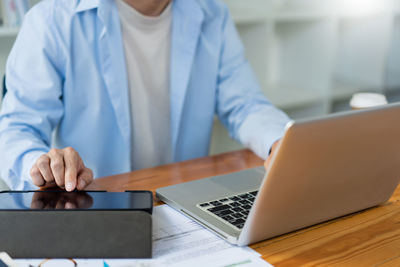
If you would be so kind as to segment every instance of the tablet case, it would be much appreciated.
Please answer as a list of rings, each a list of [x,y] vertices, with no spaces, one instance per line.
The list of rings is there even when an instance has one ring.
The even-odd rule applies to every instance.
[[[12,258],[151,258],[152,248],[152,219],[149,213],[142,211],[83,211],[63,210],[61,211],[0,211],[0,251],[6,251]]]

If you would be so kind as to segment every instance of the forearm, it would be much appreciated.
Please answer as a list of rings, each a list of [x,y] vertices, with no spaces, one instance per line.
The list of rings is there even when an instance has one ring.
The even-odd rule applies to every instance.
[[[29,172],[35,161],[43,154],[48,152],[49,148],[43,141],[30,131],[28,127],[4,127],[3,119],[0,119],[0,163],[1,177],[11,189],[18,190],[37,188],[32,183]]]

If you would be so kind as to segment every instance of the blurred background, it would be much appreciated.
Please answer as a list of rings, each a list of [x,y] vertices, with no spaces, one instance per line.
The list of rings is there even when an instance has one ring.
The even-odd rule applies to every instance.
[[[314,117],[350,109],[349,102],[352,95],[358,92],[377,92],[385,94],[389,102],[400,101],[400,0],[225,0],[230,10],[246,48],[246,54],[255,71],[264,92],[271,102],[284,110],[294,119]],[[216,122],[211,152],[216,153],[241,148],[238,144],[227,137],[227,132]]]
[[[224,0],[228,6],[246,48],[246,54],[258,78],[264,93],[272,103],[286,111],[294,119],[313,117],[350,109],[349,100],[355,92],[379,92],[385,94],[390,103],[400,99],[400,0]],[[23,13],[40,0],[1,0],[0,51],[0,77],[3,76],[7,57],[18,33]],[[230,138],[225,130],[216,119],[211,150],[211,154],[234,150],[242,147]],[[18,3],[14,11],[12,7],[13,2]]]

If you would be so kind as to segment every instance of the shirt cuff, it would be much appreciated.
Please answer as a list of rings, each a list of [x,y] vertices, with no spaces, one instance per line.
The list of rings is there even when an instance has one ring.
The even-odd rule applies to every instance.
[[[36,190],[39,188],[33,184],[30,174],[30,170],[39,157],[48,152],[44,151],[37,150],[26,153],[22,158],[21,164],[17,164],[20,170],[19,174],[10,169],[4,176],[3,180],[11,190]]]
[[[268,116],[261,114],[250,114],[246,119],[241,126],[239,130],[239,138],[241,143],[248,148],[250,148],[255,154],[264,159],[264,160],[268,158],[269,154],[274,143],[282,138],[285,132],[286,126],[290,119],[284,114],[277,118],[276,117],[272,119]]]

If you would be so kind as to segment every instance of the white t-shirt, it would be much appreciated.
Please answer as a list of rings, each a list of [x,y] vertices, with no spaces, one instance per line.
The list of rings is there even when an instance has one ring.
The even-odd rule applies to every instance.
[[[171,4],[164,10],[162,14],[156,17],[145,16],[121,0],[116,1],[118,7],[120,18],[127,70],[130,99],[132,126],[132,170],[152,167],[158,165],[172,162],[172,156],[170,126],[170,102],[169,85],[171,29],[172,15]]]

